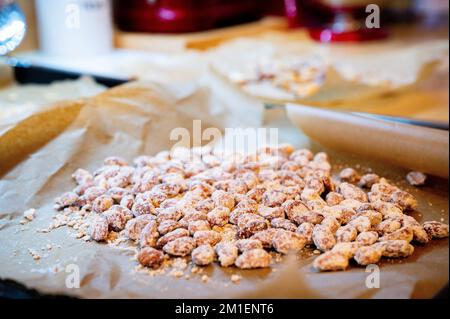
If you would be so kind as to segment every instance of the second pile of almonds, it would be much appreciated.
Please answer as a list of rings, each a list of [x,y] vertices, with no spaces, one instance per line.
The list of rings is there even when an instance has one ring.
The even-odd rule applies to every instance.
[[[421,224],[406,213],[415,209],[417,202],[413,196],[374,174],[359,175],[353,168],[343,169],[335,180],[331,175],[331,166],[325,153],[314,154],[306,149],[295,150],[290,144],[277,147],[264,147],[253,155],[225,157],[208,147],[190,149],[178,148],[172,151],[163,151],[154,156],[142,156],[135,158],[132,165],[118,157],[105,158],[103,167],[92,173],[80,168],[73,174],[77,187],[57,198],[56,209],[80,213],[88,221],[90,238],[96,241],[105,241],[111,233],[119,233],[138,245],[137,259],[141,265],[156,269],[167,259],[189,256],[195,265],[202,266],[217,262],[223,267],[235,266],[244,269],[269,267],[272,261],[271,250],[285,255],[311,246],[323,253],[314,260],[313,266],[320,271],[345,270],[353,258],[359,266],[378,263],[382,257],[408,257],[415,251],[412,243],[424,245],[434,238],[448,237],[449,226],[437,221],[428,221]]]

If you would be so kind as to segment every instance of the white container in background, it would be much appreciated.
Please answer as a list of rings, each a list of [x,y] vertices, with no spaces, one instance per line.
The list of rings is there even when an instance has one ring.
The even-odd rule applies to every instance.
[[[36,9],[38,21],[39,40],[41,50],[44,54],[57,57],[74,57],[98,55],[107,53],[111,51],[113,46],[113,34],[111,0],[36,0]]]

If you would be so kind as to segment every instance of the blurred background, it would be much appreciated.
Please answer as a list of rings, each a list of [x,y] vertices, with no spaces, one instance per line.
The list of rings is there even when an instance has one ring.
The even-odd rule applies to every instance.
[[[337,20],[344,15],[360,16],[365,10],[366,5],[374,3],[380,5],[382,12],[383,25],[397,23],[421,23],[428,26],[444,26],[448,23],[449,5],[448,1],[442,0],[392,0],[388,1],[340,0],[204,0],[112,0],[112,6],[114,13],[114,23],[119,30],[132,32],[167,33],[180,33],[207,30],[259,20],[268,16],[285,17],[291,27],[303,26],[311,28],[327,25],[330,21]],[[93,7],[89,10],[105,10],[104,6],[109,6],[110,0],[61,1],[49,0],[17,0],[27,19],[28,28],[26,38],[18,50],[31,50],[39,47],[37,11],[38,6],[42,7],[40,12],[42,20],[46,18],[44,11],[54,12],[56,3],[78,3]],[[105,21],[96,21],[100,23],[109,23]]]
[[[80,89],[71,90],[83,96],[96,93],[102,89],[137,79],[160,81],[164,80],[186,79],[185,75],[207,69],[214,70],[242,91],[268,103],[302,102],[318,106],[342,106],[349,109],[389,115],[413,117],[436,122],[448,123],[448,41],[449,2],[443,0],[206,0],[0,0],[0,82],[3,87],[15,90],[14,97],[20,96],[17,85],[48,84],[62,80],[76,79],[83,75],[92,75],[94,80],[84,80]],[[51,101],[70,97],[63,88],[58,87],[49,97]],[[314,73],[305,63],[320,69],[327,65],[327,71]],[[18,104],[18,97],[2,104]],[[0,92],[0,98],[11,93]],[[35,93],[39,87],[32,87]]]

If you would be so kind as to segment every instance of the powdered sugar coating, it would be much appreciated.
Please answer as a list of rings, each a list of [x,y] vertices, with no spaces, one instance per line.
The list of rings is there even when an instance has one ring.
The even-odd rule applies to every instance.
[[[116,236],[123,236],[139,244],[138,260],[144,267],[159,268],[164,260],[191,255],[193,264],[209,265],[217,259],[222,267],[236,266],[245,269],[267,267],[272,263],[269,251],[285,254],[302,250],[306,244],[323,252],[313,263],[318,270],[344,270],[352,258],[361,265],[376,263],[383,257],[408,257],[415,249],[410,243],[426,244],[433,238],[448,238],[448,225],[438,222],[426,222],[422,225],[404,212],[418,207],[414,196],[373,173],[363,174],[352,168],[345,168],[333,176],[327,154],[322,152],[315,155],[307,149],[295,150],[288,145],[277,147],[263,147],[254,154],[223,158],[210,148],[189,149],[179,148],[152,156],[141,156],[130,161],[115,156],[105,159],[104,166],[92,173],[81,168],[73,173],[76,188],[60,196],[55,205],[55,209],[81,211],[90,225],[89,233],[94,240],[111,242]]]

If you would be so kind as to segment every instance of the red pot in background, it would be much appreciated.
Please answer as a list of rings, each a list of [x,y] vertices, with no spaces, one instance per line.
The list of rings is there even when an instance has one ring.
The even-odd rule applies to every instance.
[[[285,6],[285,1],[283,0],[264,0],[265,8],[265,15],[272,16],[279,16],[284,17],[286,13]]]
[[[257,20],[261,18],[265,11],[265,1],[255,0],[114,0],[114,13],[115,21],[119,29],[126,31],[141,32],[178,33],[199,31]]]

